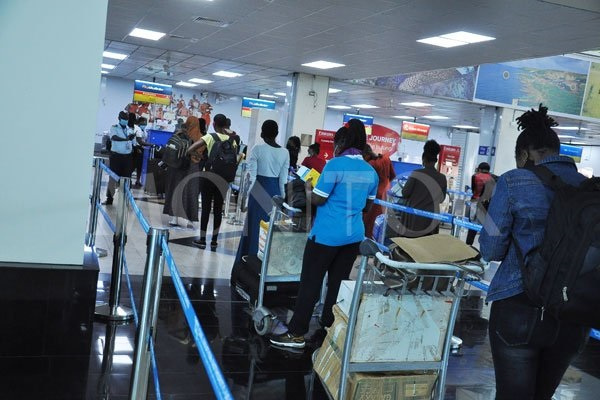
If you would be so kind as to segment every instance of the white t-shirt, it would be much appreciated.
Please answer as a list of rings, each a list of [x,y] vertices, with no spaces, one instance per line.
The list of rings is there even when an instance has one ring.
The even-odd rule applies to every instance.
[[[275,148],[265,143],[256,145],[251,150],[248,157],[248,171],[250,174],[250,183],[253,184],[256,180],[257,175],[268,177],[278,177],[280,186],[281,194],[285,193],[284,188],[288,178],[289,162],[289,152],[284,148]]]

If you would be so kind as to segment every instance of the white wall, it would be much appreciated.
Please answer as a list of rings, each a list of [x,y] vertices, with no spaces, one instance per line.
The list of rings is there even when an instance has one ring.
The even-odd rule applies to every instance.
[[[59,2],[22,0],[0,2],[0,47],[2,54],[0,65],[0,76],[4,77],[0,102],[3,118],[3,142],[0,160],[0,169],[3,173],[3,185],[0,197],[0,260],[25,263],[82,264],[89,199],[90,181],[96,115],[108,0],[83,1],[75,0],[63,0]],[[32,120],[31,108],[22,106],[33,102],[40,103]]]
[[[578,168],[587,167],[592,168],[594,176],[600,176],[600,147],[583,147],[582,158],[581,162],[577,164]]]

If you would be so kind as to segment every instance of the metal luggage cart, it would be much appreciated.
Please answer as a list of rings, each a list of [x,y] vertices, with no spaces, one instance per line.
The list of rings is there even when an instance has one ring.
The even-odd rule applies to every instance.
[[[272,198],[272,209],[270,213],[261,266],[258,295],[255,304],[250,304],[252,318],[256,332],[262,336],[270,333],[277,317],[272,311],[264,305],[265,292],[270,284],[299,282],[300,278],[304,248],[308,234],[310,221],[301,209],[290,207],[279,195]],[[277,241],[279,257],[284,256],[289,262],[285,265],[281,264],[275,265],[271,263],[272,258],[271,254],[275,240]],[[250,298],[249,293],[239,293],[245,298]],[[243,289],[236,286],[236,290],[243,292]]]
[[[342,352],[341,369],[338,399],[346,399],[349,373],[402,372],[438,372],[438,377],[430,398],[443,400],[448,361],[451,352],[453,332],[466,279],[475,280],[485,270],[484,265],[475,262],[462,264],[430,264],[394,261],[382,253],[377,244],[369,239],[361,242],[360,251],[362,257],[349,310],[346,334]],[[451,302],[443,343],[440,360],[423,361],[365,362],[352,362],[351,357],[360,304],[363,297],[373,295],[373,286],[385,287],[384,296],[397,294],[402,302],[402,296],[440,296],[446,303]],[[385,285],[375,285],[374,280],[379,278]],[[324,384],[323,386],[329,397],[334,398]],[[369,263],[370,258],[374,259],[374,263]]]

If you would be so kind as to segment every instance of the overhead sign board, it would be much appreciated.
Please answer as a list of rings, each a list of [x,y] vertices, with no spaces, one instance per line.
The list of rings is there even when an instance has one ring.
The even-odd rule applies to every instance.
[[[343,118],[343,125],[347,124],[349,120],[353,119],[357,119],[361,121],[362,121],[365,126],[365,130],[367,135],[370,135],[372,132],[372,128],[374,120],[374,116],[360,115],[358,114],[344,113]]]
[[[561,144],[560,147],[560,152],[559,154],[573,158],[576,163],[582,162],[581,161],[583,149],[584,148],[580,147],[571,145]]]
[[[403,121],[402,124],[402,128],[401,135],[403,139],[408,140],[423,141],[427,141],[430,130],[430,126],[429,125]]]
[[[251,112],[252,108],[256,108],[269,109],[274,110],[276,103],[273,101],[266,100],[253,98],[243,97],[242,102],[242,108],[241,113],[242,117],[247,117],[247,118],[251,117]]]
[[[165,105],[171,105],[172,90],[172,86],[163,84],[139,80],[135,80],[134,85],[134,91],[133,100],[134,102],[149,103],[153,103]]]

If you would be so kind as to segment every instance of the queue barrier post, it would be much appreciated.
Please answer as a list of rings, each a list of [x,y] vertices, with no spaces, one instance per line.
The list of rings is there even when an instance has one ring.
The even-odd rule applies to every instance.
[[[101,304],[96,307],[95,314],[99,319],[111,321],[129,321],[133,320],[133,311],[128,307],[118,305],[120,301],[121,282],[125,252],[125,246],[127,239],[126,229],[127,225],[127,200],[126,191],[129,190],[130,182],[130,178],[124,177],[119,178],[119,188],[120,194],[117,209],[117,221],[116,230],[113,239],[114,246],[110,289],[109,298],[109,302]]]
[[[150,228],[148,235],[147,254],[144,277],[141,309],[136,334],[134,356],[130,383],[129,400],[145,399],[147,395],[149,370],[151,361],[150,344],[156,333],[156,325],[164,265],[164,257],[161,245],[163,238],[168,239],[168,229]]]
[[[241,171],[240,184],[238,192],[237,200],[236,205],[236,210],[234,216],[227,222],[231,225],[239,226],[244,224],[244,220],[242,219],[241,214],[242,202],[244,201],[243,194],[246,193],[248,188],[246,187],[248,183],[247,170],[247,164],[242,162],[241,167]]]
[[[95,244],[95,240],[98,216],[98,203],[100,199],[100,189],[102,173],[100,166],[101,158],[94,158],[93,163],[94,172],[92,192],[90,196],[90,201],[91,205],[88,220],[88,224],[85,241],[86,245],[93,248]]]

